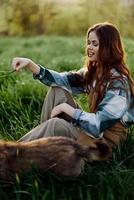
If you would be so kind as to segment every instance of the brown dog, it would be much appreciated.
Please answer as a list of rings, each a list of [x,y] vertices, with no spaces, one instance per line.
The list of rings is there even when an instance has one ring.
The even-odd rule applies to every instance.
[[[103,160],[108,158],[110,154],[108,153],[110,152],[108,146],[96,141],[96,145],[92,146],[93,147],[87,146],[83,146],[74,140],[66,137],[49,137],[45,138],[39,139],[33,141],[27,142],[8,142],[1,140],[0,143],[0,178],[6,180],[11,180],[11,174],[19,173],[21,170],[26,171],[30,170],[31,166],[34,166],[42,171],[46,171],[51,170],[56,174],[60,176],[77,176],[80,174],[83,167],[86,159],[91,160]]]

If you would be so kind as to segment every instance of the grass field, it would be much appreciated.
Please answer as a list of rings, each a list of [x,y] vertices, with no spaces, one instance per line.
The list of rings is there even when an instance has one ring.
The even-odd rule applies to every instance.
[[[42,37],[28,38],[0,38],[0,139],[11,140],[17,140],[24,134],[39,123],[41,109],[44,98],[47,91],[48,87],[33,79],[31,73],[24,69],[21,73],[6,74],[11,70],[11,59],[16,56],[28,57],[34,60],[34,61],[54,70],[61,71],[76,70],[83,66],[84,59],[85,43],[84,37],[59,37],[53,36],[49,37],[41,36]],[[34,170],[20,177],[16,176],[16,183],[10,186],[6,183],[0,181],[0,200],[7,200],[12,199],[21,200],[25,199],[36,200],[86,200],[130,200],[134,199],[134,136],[134,131],[133,127],[129,129],[129,136],[127,141],[121,148],[114,151],[111,160],[104,162],[97,162],[90,164],[86,164],[85,168],[81,176],[77,178],[61,178],[49,173],[42,174],[39,172]],[[134,40],[130,39],[124,39],[124,42],[127,55],[127,61],[134,78]],[[86,98],[82,95],[78,97],[78,102],[86,111],[87,109]]]

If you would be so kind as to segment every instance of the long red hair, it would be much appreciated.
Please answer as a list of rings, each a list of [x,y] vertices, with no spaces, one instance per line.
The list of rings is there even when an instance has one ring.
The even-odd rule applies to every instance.
[[[90,107],[90,111],[94,113],[97,109],[97,107],[101,100],[103,99],[106,85],[109,81],[110,83],[113,81],[113,77],[111,74],[111,69],[115,69],[121,75],[117,78],[120,78],[121,81],[124,74],[127,77],[129,82],[132,95],[134,96],[134,82],[127,67],[125,63],[124,56],[124,52],[121,39],[120,34],[116,27],[110,23],[104,22],[106,23],[99,23],[88,29],[87,34],[87,38],[88,40],[89,34],[93,31],[95,32],[99,40],[99,44],[98,61],[96,62],[90,62],[88,57],[87,55],[86,62],[87,71],[85,76],[87,87],[88,85],[92,86],[94,79],[96,82],[94,90],[96,95],[94,99],[90,99],[91,105],[89,105]],[[90,96],[90,98],[94,97]]]

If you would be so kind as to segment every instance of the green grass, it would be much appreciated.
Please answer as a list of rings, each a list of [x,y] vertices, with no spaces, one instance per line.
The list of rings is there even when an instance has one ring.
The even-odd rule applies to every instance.
[[[83,64],[85,47],[84,49],[85,40],[81,37],[58,37],[50,36],[52,37],[40,36],[42,37],[28,38],[0,38],[0,117],[0,138],[7,140],[16,140],[39,123],[41,109],[44,98],[47,91],[48,87],[33,79],[31,73],[24,70],[20,73],[13,73],[6,77],[3,76],[5,71],[11,71],[11,59],[15,56],[23,56],[31,58],[36,62],[55,70],[60,71],[79,69]],[[121,148],[114,151],[111,160],[104,162],[97,162],[90,164],[86,164],[85,168],[81,176],[77,178],[60,178],[50,173],[41,174],[40,172],[32,170],[32,171],[20,177],[16,177],[16,183],[10,186],[6,183],[0,181],[0,200],[7,200],[12,199],[21,200],[25,199],[38,200],[38,199],[45,200],[71,200],[75,199],[86,200],[128,200],[134,199],[134,193],[133,189],[134,183],[134,130],[132,127],[129,131],[129,136],[127,141]],[[134,76],[134,40],[128,39],[124,39],[127,56],[127,61],[130,67],[132,73]],[[85,104],[86,99],[82,94],[77,100],[85,110],[87,108],[87,104]]]

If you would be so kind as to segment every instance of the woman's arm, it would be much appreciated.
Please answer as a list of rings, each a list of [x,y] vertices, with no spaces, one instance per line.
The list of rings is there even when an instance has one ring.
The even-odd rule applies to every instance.
[[[38,65],[31,60],[27,58],[23,58],[17,57],[13,59],[12,64],[13,68],[17,71],[20,71],[22,68],[27,67],[32,73],[33,71],[34,78],[39,80],[44,84],[48,86],[57,86],[61,87],[71,93],[76,94],[82,93],[86,92],[84,82],[83,75],[84,77],[84,68],[76,72],[64,72],[60,73],[53,70],[47,69],[47,68],[40,65]]]
[[[66,103],[62,103],[54,107],[51,113],[51,118],[58,116],[59,114],[63,112],[70,116],[70,117],[74,117],[73,116],[75,112],[75,108]]]
[[[39,74],[40,70],[40,67],[30,59],[28,58],[24,58],[17,57],[13,58],[12,62],[12,66],[14,70],[19,71],[23,68],[26,67],[33,73],[35,74]]]
[[[127,110],[128,108],[128,99],[127,92],[129,89],[129,87],[127,83],[127,81],[125,85],[118,81],[115,81],[113,85],[115,89],[108,89],[104,98],[100,104],[98,105],[98,109],[96,113],[90,113],[83,111],[80,109],[75,109],[69,105],[65,104],[61,104],[55,107],[51,113],[51,117],[53,117],[60,113],[60,112],[64,112],[73,118],[72,123],[76,126],[85,131],[91,136],[95,138],[103,137],[102,136],[104,131],[109,128],[113,126],[115,123],[120,121]],[[124,86],[125,88],[122,87]]]
[[[125,81],[125,79],[121,81],[117,80],[113,81],[112,87],[107,89],[106,93],[103,99],[99,105],[96,113],[88,113],[78,109],[76,109],[74,114],[73,117],[73,124],[84,130],[88,133],[92,135],[93,137],[98,138],[102,136],[104,131],[109,128],[113,126],[116,123],[120,121],[128,109],[129,105],[128,95],[128,91],[130,90],[127,78]]]

